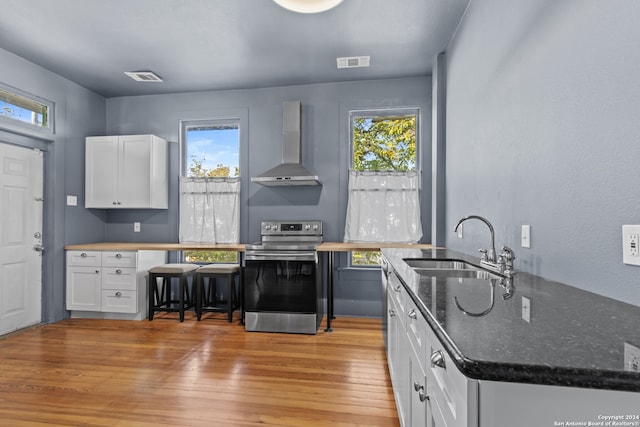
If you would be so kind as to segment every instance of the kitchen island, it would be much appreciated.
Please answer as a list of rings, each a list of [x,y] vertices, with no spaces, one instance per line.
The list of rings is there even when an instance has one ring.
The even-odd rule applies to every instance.
[[[510,283],[494,279],[422,274],[407,264],[406,259],[455,259],[479,266],[479,259],[446,249],[383,249],[383,254],[390,267],[390,324],[397,326],[396,333],[409,335],[408,353],[415,353],[419,362],[404,361],[393,348],[403,341],[389,336],[391,353],[400,358],[390,371],[397,370],[410,389],[412,385],[429,408],[427,417],[433,417],[448,426],[538,426],[565,425],[569,421],[610,425],[640,425],[640,372],[630,372],[639,369],[631,346],[640,346],[640,308],[526,273],[517,272]],[[416,412],[415,405],[396,402],[409,421]],[[402,363],[424,369],[423,380],[402,368]],[[410,402],[412,395],[400,390],[397,396]],[[405,384],[394,384],[394,388],[404,388]],[[409,317],[394,323],[403,314]],[[621,421],[629,424],[605,424]],[[619,415],[623,418],[605,418]]]

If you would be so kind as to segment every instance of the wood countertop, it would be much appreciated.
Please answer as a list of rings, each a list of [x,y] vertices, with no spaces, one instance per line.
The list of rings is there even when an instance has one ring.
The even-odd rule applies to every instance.
[[[361,251],[376,251],[382,248],[401,248],[424,249],[430,249],[435,248],[430,244],[417,244],[395,243],[373,242],[322,242],[317,248],[318,251],[323,252],[338,252]]]
[[[230,251],[245,252],[245,244],[200,244],[178,243],[150,243],[138,242],[134,243],[128,242],[101,242],[97,243],[67,245],[63,248],[66,250],[101,251],[125,251],[148,250],[175,251],[191,250],[222,251]],[[430,249],[435,248],[430,244],[406,244],[400,243],[366,242],[323,242],[318,246],[317,251],[323,252],[375,251],[384,248],[399,248]]]
[[[245,244],[201,244],[179,243],[142,243],[104,242],[97,243],[70,245],[65,245],[64,250],[107,251],[125,251],[148,250],[172,251],[195,250],[200,250],[233,251],[244,252],[245,248]]]

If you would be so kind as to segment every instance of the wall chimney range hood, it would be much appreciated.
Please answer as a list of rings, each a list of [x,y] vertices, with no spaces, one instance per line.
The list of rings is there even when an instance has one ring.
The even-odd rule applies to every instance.
[[[286,101],[283,105],[283,120],[282,163],[258,176],[251,178],[251,181],[266,186],[316,186],[321,185],[318,179],[318,176],[313,174],[301,164],[301,101]]]

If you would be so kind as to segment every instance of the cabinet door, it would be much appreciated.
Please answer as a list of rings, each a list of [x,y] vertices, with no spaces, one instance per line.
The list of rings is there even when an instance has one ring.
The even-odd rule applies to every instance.
[[[410,388],[409,411],[410,409],[410,425],[413,427],[425,427],[428,417],[428,403],[426,377],[424,370],[421,365],[415,352],[411,350],[410,355],[409,366]]]
[[[151,173],[152,139],[151,135],[132,135],[130,136],[119,136],[119,165],[120,171],[118,180],[119,192],[118,207],[135,208],[148,208],[151,204]]]
[[[66,290],[66,306],[67,310],[93,311],[101,311],[101,271],[100,267],[67,267]]]
[[[85,207],[90,208],[112,208],[117,207],[118,199],[118,138],[114,136],[107,136],[105,137],[90,137],[86,138],[85,167]]]

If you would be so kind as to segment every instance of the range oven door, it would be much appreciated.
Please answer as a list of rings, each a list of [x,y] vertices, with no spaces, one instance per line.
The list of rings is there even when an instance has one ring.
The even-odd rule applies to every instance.
[[[245,330],[250,331],[316,334],[322,317],[322,277],[318,261],[318,254],[314,251],[301,252],[287,251],[253,251],[245,253],[244,299],[245,317]]]

